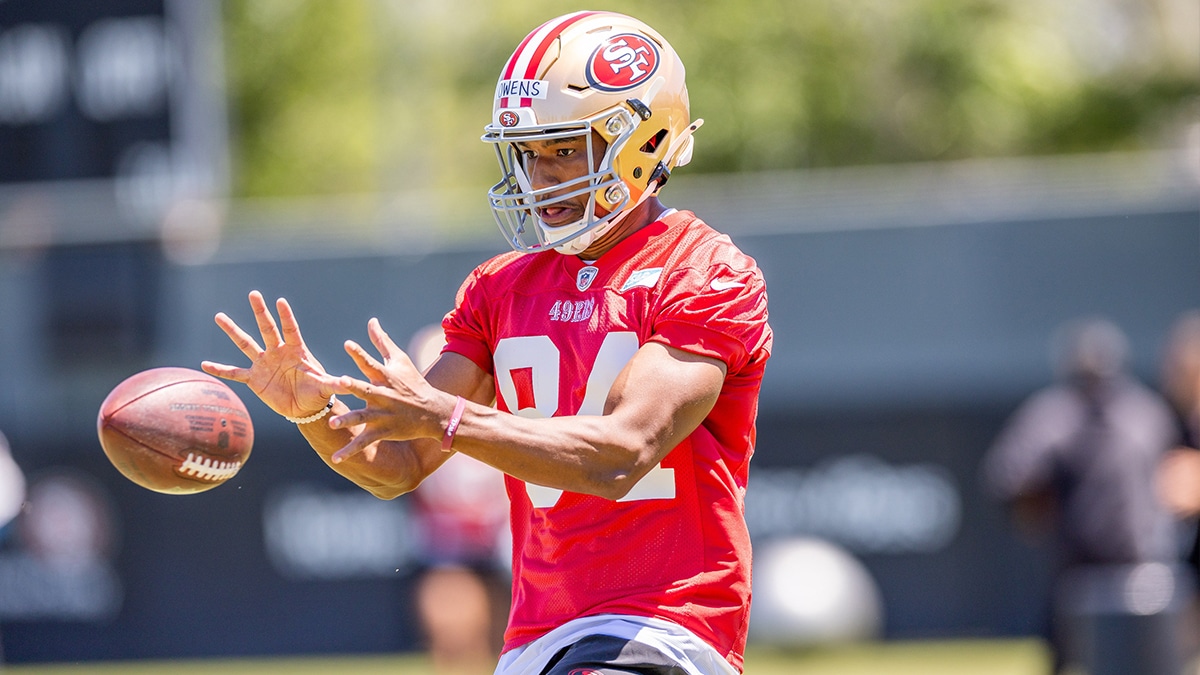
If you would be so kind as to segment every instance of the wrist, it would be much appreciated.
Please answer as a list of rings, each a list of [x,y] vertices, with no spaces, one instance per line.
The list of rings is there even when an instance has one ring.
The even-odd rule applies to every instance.
[[[288,421],[298,425],[308,424],[322,419],[328,415],[332,410],[336,401],[336,395],[331,395],[325,406],[320,410],[313,414],[302,417],[283,416]]]

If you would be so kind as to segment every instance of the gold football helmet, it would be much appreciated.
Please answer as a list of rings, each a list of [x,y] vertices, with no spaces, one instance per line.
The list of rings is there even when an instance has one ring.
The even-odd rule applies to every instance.
[[[481,140],[495,145],[503,178],[489,190],[488,198],[500,229],[514,249],[527,253],[553,249],[565,254],[580,254],[631,210],[662,187],[673,169],[691,160],[692,133],[703,121],[691,122],[684,67],[675,51],[661,35],[637,19],[611,12],[582,11],[552,19],[526,36],[505,64],[497,85],[491,122]],[[605,152],[594,171],[552,187],[533,189],[514,143],[579,137],[587,143],[587,157],[593,157],[593,131],[606,142]],[[538,218],[536,209],[589,193],[587,215],[574,223],[550,227]]]

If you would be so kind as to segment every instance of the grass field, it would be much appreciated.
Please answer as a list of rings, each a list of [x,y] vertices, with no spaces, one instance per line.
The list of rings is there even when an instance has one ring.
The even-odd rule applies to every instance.
[[[962,640],[948,641],[875,643],[792,653],[756,648],[747,652],[746,675],[959,675],[1044,675],[1049,671],[1046,648],[1037,640]],[[432,667],[422,655],[392,655],[388,656],[294,657],[251,659],[14,665],[2,670],[8,675],[263,675],[336,673],[350,675],[431,675]]]

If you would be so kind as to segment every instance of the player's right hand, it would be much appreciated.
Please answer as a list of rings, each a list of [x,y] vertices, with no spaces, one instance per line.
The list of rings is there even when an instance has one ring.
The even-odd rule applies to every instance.
[[[256,290],[249,293],[249,301],[263,341],[263,347],[224,312],[215,315],[215,322],[250,361],[249,367],[239,367],[207,361],[201,362],[201,368],[213,376],[244,383],[272,410],[287,417],[305,417],[320,411],[334,393],[325,370],[308,349],[301,335],[297,320],[288,302],[282,297],[275,302],[280,321],[278,326],[261,293]]]

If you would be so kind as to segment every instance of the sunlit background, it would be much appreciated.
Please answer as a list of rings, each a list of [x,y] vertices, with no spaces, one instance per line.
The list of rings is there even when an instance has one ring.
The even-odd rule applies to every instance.
[[[580,5],[540,0],[508,3],[446,0],[0,0],[0,426],[21,476],[0,464],[0,663],[268,655],[409,653],[423,647],[412,606],[416,559],[409,500],[379,502],[327,470],[292,429],[239,387],[257,426],[255,454],[234,481],[203,495],[167,498],[128,483],[106,462],[94,435],[98,404],[116,383],[145,367],[243,359],[211,321],[218,310],[246,322],[249,289],[292,300],[312,349],[331,371],[355,372],[339,346],[377,316],[400,342],[441,317],[470,268],[504,249],[483,196],[498,176],[493,150],[480,141],[500,66],[529,29]],[[755,631],[755,644],[801,646],[839,641],[1018,640],[1040,636],[1050,584],[1046,549],[1020,538],[979,484],[979,461],[1018,401],[1051,379],[1048,342],[1059,323],[1080,315],[1108,315],[1130,335],[1135,374],[1157,387],[1167,332],[1183,311],[1200,307],[1200,7],[1195,0],[753,0],[661,2],[607,2],[603,8],[635,14],[665,35],[686,63],[693,116],[705,118],[692,163],[671,178],[663,202],[694,211],[758,259],[767,277],[777,343],[767,376],[747,509],[760,560],[783,581],[758,596],[778,620]]]

